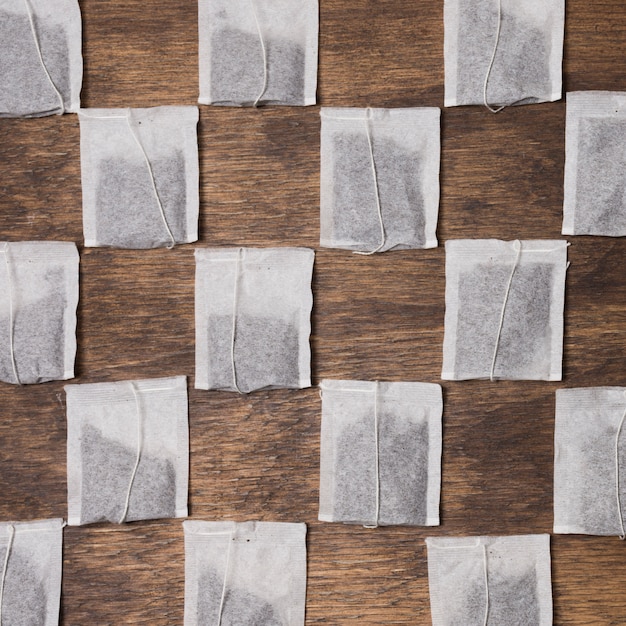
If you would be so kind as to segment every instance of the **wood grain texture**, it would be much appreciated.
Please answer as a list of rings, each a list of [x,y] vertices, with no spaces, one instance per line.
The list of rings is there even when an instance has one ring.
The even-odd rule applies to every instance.
[[[572,237],[566,297],[564,379],[561,383],[467,381],[443,383],[445,402],[441,528],[364,528],[317,523],[320,405],[318,390],[258,392],[245,397],[194,390],[194,245],[154,251],[82,250],[76,383],[187,374],[189,378],[191,457],[189,512],[196,519],[303,521],[309,525],[307,624],[430,624],[425,536],[550,532],[552,525],[554,391],[562,387],[626,384],[626,239]],[[201,210],[199,245],[304,246],[316,248],[312,344],[314,385],[324,377],[440,382],[444,309],[445,250],[394,252],[368,258],[319,247],[319,107],[250,110],[202,107],[200,120]],[[457,238],[559,238],[562,216],[565,104],[561,102],[508,109],[495,116],[476,106],[443,110],[439,242]],[[319,103],[330,106],[443,106],[443,8],[441,0],[320,0]],[[183,536],[180,521],[165,521],[65,529],[62,624],[182,625],[184,586]],[[82,101],[84,107],[148,106],[197,102],[197,1],[83,0],[85,78]],[[32,120],[0,120],[0,239],[56,239],[82,242],[79,135],[76,115]],[[65,420],[63,382],[21,388],[0,384],[0,474],[0,520],[66,516]],[[618,538],[554,536],[552,542],[555,625],[605,625],[626,623],[626,558]],[[626,6],[619,0],[567,1],[565,89],[626,89]]]

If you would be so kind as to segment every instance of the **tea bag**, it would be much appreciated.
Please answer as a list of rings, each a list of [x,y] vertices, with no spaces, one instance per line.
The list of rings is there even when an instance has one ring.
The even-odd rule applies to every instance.
[[[321,246],[346,249],[368,254],[396,249],[428,248],[437,246],[436,230],[439,201],[440,128],[440,108],[374,109],[341,108],[321,108]]]
[[[444,0],[445,106],[483,104],[495,113],[506,106],[557,100],[561,98],[565,0]]]
[[[80,106],[80,92],[82,84],[82,30],[80,9],[77,0],[0,0],[0,117],[38,117],[69,112],[77,112]]]
[[[196,388],[226,390],[245,393],[264,388],[302,388],[310,386],[310,317],[313,302],[311,288],[314,251],[304,248],[235,248],[213,249],[196,249]]]
[[[219,522],[185,521],[183,525],[185,538],[185,626],[221,625],[226,626],[252,625],[257,626],[304,626],[306,584],[306,524],[262,522]]]
[[[66,386],[68,431],[68,525],[81,525],[106,521],[119,523],[141,520],[187,516],[188,471],[189,461],[187,388],[185,376],[165,378]]]
[[[624,423],[626,416],[626,387],[592,387],[556,390],[554,497],[554,532],[599,535],[617,535],[624,539],[626,512],[626,429]]]
[[[289,105],[314,105],[316,101],[319,8],[317,0],[199,0],[199,40],[200,104],[256,106],[262,104]]]
[[[612,92],[590,91],[568,93],[566,117],[566,152],[565,169],[563,234],[580,235],[626,236],[626,182],[623,177],[626,164],[626,92]]]
[[[446,242],[446,312],[442,379],[460,380],[481,378],[523,380],[561,380],[562,364],[564,295],[567,264],[567,242],[556,240],[522,241],[475,240],[460,240]]]
[[[383,525],[404,525],[431,526],[439,524],[439,506],[441,475],[442,426],[441,421],[443,406],[441,386],[435,384],[402,382],[390,383],[355,381],[324,380],[321,385],[322,403],[320,490],[319,520],[328,522],[337,521],[362,524],[368,527]]]
[[[152,248],[192,242],[198,240],[199,177],[197,132],[198,108],[189,106],[163,106],[145,109],[81,109],[79,117],[81,132],[81,172],[83,196],[83,219],[85,247],[108,246],[139,249]]]
[[[428,568],[432,622],[433,626],[551,626],[553,620],[550,553],[550,538],[548,534],[499,537],[485,537],[427,538]]]
[[[59,622],[62,568],[63,519],[52,519],[37,521],[0,523],[0,623],[6,626],[57,626]]]
[[[0,380],[16,384],[27,384],[74,378],[74,363],[76,351],[76,312],[79,294],[78,277],[79,256],[75,244],[70,242],[43,242],[0,242],[0,251],[3,258],[0,265]]]

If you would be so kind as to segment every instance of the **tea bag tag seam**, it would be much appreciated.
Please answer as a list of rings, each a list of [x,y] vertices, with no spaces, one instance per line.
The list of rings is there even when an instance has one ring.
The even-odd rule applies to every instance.
[[[522,244],[520,240],[515,240],[515,246],[517,249],[515,260],[510,274],[505,293],[499,321],[494,350],[490,371],[490,381],[494,383],[494,377],[496,361],[499,347],[506,309],[514,275],[520,261],[522,250]]]
[[[369,150],[372,173],[375,190],[376,204],[381,236],[381,242],[378,247],[368,252],[356,251],[353,253],[365,256],[373,255],[381,250],[384,246],[386,242],[386,235],[380,199],[380,192],[376,167],[373,149],[372,137],[370,123],[373,114],[371,106],[366,108],[366,115],[364,119]]]
[[[13,285],[11,275],[11,271],[9,255],[9,243],[5,242],[3,251],[4,253],[7,277],[8,284],[9,306],[9,341],[10,355],[13,372],[17,384],[22,385],[17,371],[14,346],[14,318]]]
[[[140,462],[143,445],[142,420],[142,413],[140,399],[134,382],[129,383],[134,396],[137,416],[137,451],[136,458],[132,473],[129,482],[122,515],[119,522],[120,524],[125,522],[129,510],[131,494],[133,485]]]
[[[2,625],[2,602],[3,600],[5,583],[7,575],[8,565],[11,552],[13,545],[15,533],[15,528],[12,524],[8,526],[9,534],[1,577],[0,580],[0,626]]]
[[[60,92],[53,81],[44,61],[38,36],[37,35],[32,8],[30,4],[30,0],[23,0],[28,16],[28,18],[35,46],[40,63],[49,82],[60,102],[61,115],[65,114],[65,106],[62,94]]]
[[[240,247],[237,252],[234,281],[233,294],[232,330],[231,335],[231,362],[233,382],[235,389],[239,394],[243,395],[243,391],[238,387],[235,357],[235,346],[237,323],[237,312],[239,296],[239,285],[242,259],[244,252],[244,248]]]
[[[376,473],[375,494],[375,522],[372,524],[364,524],[364,528],[371,529],[377,528],[380,514],[380,478],[379,455],[379,426],[378,401],[379,381],[375,381],[374,394],[374,419],[375,441],[375,469]]]
[[[616,494],[617,504],[620,526],[620,531],[619,539],[623,541],[626,539],[626,533],[621,507],[620,484],[619,444],[619,440],[624,422],[626,419],[626,407],[625,407],[617,429],[615,440],[615,450]],[[626,390],[623,394],[626,400]]]
[[[255,0],[249,0],[252,10],[262,50],[264,73],[263,86],[261,91],[253,103],[253,107],[257,108],[260,101],[267,90],[268,82],[268,58],[266,46],[263,35],[256,7]]]

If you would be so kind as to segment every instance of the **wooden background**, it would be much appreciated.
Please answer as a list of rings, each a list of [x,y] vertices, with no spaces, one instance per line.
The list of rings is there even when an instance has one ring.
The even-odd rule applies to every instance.
[[[548,533],[552,527],[554,391],[562,387],[626,384],[626,239],[570,237],[565,330],[564,380],[560,383],[470,381],[443,383],[445,398],[441,528],[363,528],[317,522],[320,409],[318,390],[258,392],[247,396],[194,390],[194,245],[154,251],[82,250],[76,383],[184,374],[189,376],[191,456],[190,515],[197,519],[304,521],[309,525],[307,624],[430,624],[425,535]],[[393,253],[367,257],[318,248],[314,275],[313,384],[325,377],[440,382],[444,308],[444,248]],[[201,172],[201,245],[319,246],[319,108],[274,108],[255,110],[202,107],[199,128]],[[509,109],[495,116],[476,106],[443,111],[439,238],[559,238],[561,228],[565,103],[560,102]],[[441,0],[320,0],[319,104],[330,106],[443,106],[443,4]],[[197,101],[197,0],[83,0],[85,73],[82,106],[103,107],[193,104]],[[182,624],[184,589],[183,535],[180,520],[65,529],[62,624]],[[0,237],[7,240],[56,239],[82,242],[78,120],[75,114],[34,120],[0,120]],[[66,516],[66,426],[62,382],[23,387],[0,384],[0,519],[20,520]],[[615,538],[554,536],[552,542],[555,625],[626,624],[626,545]],[[563,90],[626,89],[626,4],[621,0],[568,0]]]

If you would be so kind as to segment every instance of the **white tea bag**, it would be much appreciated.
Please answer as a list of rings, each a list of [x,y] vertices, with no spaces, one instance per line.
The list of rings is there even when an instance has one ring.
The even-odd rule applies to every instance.
[[[73,378],[76,349],[76,315],[79,293],[79,255],[74,242],[0,242],[0,250],[3,260],[0,265],[0,380],[16,384],[28,384]]]
[[[444,0],[445,106],[472,105],[483,104],[496,113],[501,107],[557,100],[561,98],[565,0]]]
[[[197,131],[198,109],[192,106],[164,106],[144,109],[80,109],[81,174],[83,199],[83,220],[85,247],[106,246],[138,249],[153,248],[191,242],[198,240],[199,186],[199,173]]]
[[[181,517],[187,517],[188,476],[189,469],[188,408],[186,377],[177,377],[66,386],[68,431],[67,453],[68,475],[68,525],[81,525],[106,521],[120,523],[138,520]]]
[[[185,521],[183,525],[185,538],[185,599],[184,626],[220,625],[225,626],[304,626],[306,586],[306,524],[261,522],[219,522]]]
[[[554,494],[554,532],[599,535],[612,535],[625,536],[626,502],[626,430],[623,426],[626,416],[626,387],[593,387],[556,390]]]
[[[316,101],[318,50],[318,29],[319,15],[318,0],[198,0],[199,14],[199,42],[200,104],[256,106],[260,104],[291,105],[314,105]]]
[[[331,522],[359,523],[369,527],[388,525],[434,526],[439,524],[439,505],[441,478],[442,418],[443,404],[441,387],[436,384],[402,382],[388,383],[357,381],[324,380],[321,384],[322,406],[319,520]]]
[[[440,128],[440,108],[375,109],[345,108],[321,108],[321,246],[371,253],[397,249],[431,248],[437,246],[436,231],[439,202]]]
[[[551,626],[553,618],[551,581],[550,538],[548,534],[496,537],[485,537],[427,538],[428,568],[432,622],[433,626]]]
[[[83,67],[82,54],[82,29],[80,8],[77,0],[0,0],[0,117],[38,117],[69,112],[75,112],[79,109]]]
[[[623,178],[626,165],[626,92],[612,92],[591,91],[567,93],[566,117],[566,157],[565,161],[563,234],[574,235],[626,236],[626,183]]]
[[[264,388],[302,388],[310,386],[310,318],[313,301],[311,286],[314,252],[305,248],[234,248],[212,249],[196,249],[196,388],[235,391],[245,393]]]
[[[62,568],[63,519],[52,519],[37,521],[0,523],[0,623],[4,626],[57,626],[59,622]]]
[[[562,368],[564,296],[567,264],[567,242],[558,240],[513,241],[487,240],[459,240],[446,242],[446,311],[442,378],[448,380],[487,379],[536,380],[561,380]]]

